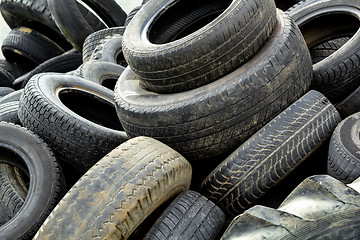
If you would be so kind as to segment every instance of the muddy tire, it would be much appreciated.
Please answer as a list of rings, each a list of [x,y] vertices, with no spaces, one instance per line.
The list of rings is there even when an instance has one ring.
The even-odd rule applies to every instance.
[[[118,81],[114,92],[118,115],[126,132],[131,136],[146,136],[157,138],[181,153],[190,161],[203,159],[229,153],[234,150],[243,142],[292,103],[302,96],[309,89],[311,78],[311,61],[309,52],[299,30],[287,15],[279,11],[277,24],[271,39],[250,61],[232,73],[208,85],[185,92],[172,94],[156,94],[145,89],[141,85],[139,77],[129,68],[125,69]]]
[[[169,93],[180,92],[196,88],[207,84],[232,72],[252,57],[265,43],[271,35],[276,21],[276,11],[274,2],[269,0],[203,1],[179,1],[175,4],[170,0],[163,0],[159,1],[151,1],[144,5],[128,25],[123,37],[123,53],[127,62],[135,73],[140,76],[147,88],[152,91],[160,93]]]
[[[115,239],[127,239],[143,220],[162,204],[171,198],[188,189],[191,181],[191,166],[181,155],[165,145],[153,139],[142,137],[129,140],[118,147],[102,159],[81,178],[65,196],[48,218],[37,234],[34,239],[48,240],[55,237],[63,239],[71,238],[76,239],[90,239],[97,237],[102,239],[106,237]],[[69,229],[69,222],[73,223]]]
[[[123,130],[116,114],[113,97],[113,92],[106,88],[78,77],[68,75],[51,73],[45,74],[39,74],[32,78],[26,86],[20,100],[19,113],[19,118],[23,125],[35,132],[49,144],[56,154],[70,161],[86,171],[110,151],[129,138]]]

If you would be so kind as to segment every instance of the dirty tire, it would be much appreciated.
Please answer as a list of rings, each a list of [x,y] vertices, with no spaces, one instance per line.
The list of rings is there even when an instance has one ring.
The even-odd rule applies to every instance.
[[[252,57],[265,43],[271,35],[276,21],[276,9],[273,0],[251,0],[219,1],[215,0],[207,1],[179,1],[175,4],[170,0],[152,1],[143,6],[128,25],[124,34],[123,45],[123,55],[135,74],[139,75],[144,84],[149,90],[160,93],[169,93],[180,92],[196,88],[207,84],[232,72]]]
[[[307,91],[310,85],[312,65],[309,52],[299,30],[287,15],[279,10],[277,24],[270,40],[249,62],[232,73],[208,85],[185,92],[172,94],[155,94],[141,87],[139,77],[128,68],[124,70],[118,81],[114,92],[118,115],[126,132],[131,136],[147,136],[156,138],[183,154],[189,160],[198,160],[229,153],[234,150],[243,142]]]
[[[24,203],[27,195],[28,190],[25,183],[21,177],[20,170],[17,168],[8,164],[0,163],[0,222],[0,226],[5,224],[13,218],[20,209]]]
[[[126,67],[127,65],[126,60],[124,59],[122,51],[122,43],[123,39],[121,35],[117,34],[114,35],[105,37],[105,38],[100,41],[94,50],[90,58],[90,60],[96,60],[114,63],[115,64],[125,64]]]
[[[25,64],[24,64],[16,62],[12,62],[5,59],[0,59],[0,68],[3,69],[9,73],[15,79],[32,70],[33,69]]]
[[[225,221],[225,215],[220,208],[219,208],[205,197],[198,193],[190,190],[188,190],[177,197],[167,208],[158,219],[144,238],[144,240],[153,240],[198,239],[202,239],[206,240],[215,239],[217,235],[220,231]]]
[[[23,89],[15,91],[13,91],[5,96],[0,98],[0,104],[16,101],[20,101],[20,97],[23,91]]]
[[[11,88],[13,87],[13,83],[15,79],[13,75],[11,74],[6,70],[2,68],[0,68],[0,87],[4,87]]]
[[[143,6],[137,6],[131,10],[127,16],[127,17],[124,24],[125,27],[129,25],[130,22],[137,13],[141,8]]]
[[[62,172],[51,150],[38,136],[26,129],[16,125],[2,122],[0,128],[1,133],[0,138],[1,160],[8,159],[12,162],[19,161],[23,162],[26,166],[30,177],[30,183],[26,199],[23,205],[15,216],[5,224],[0,227],[0,239],[31,239],[49,214],[63,195],[64,194],[65,184]]]
[[[85,79],[101,85],[108,88],[112,90],[114,90],[117,81],[121,74],[124,70],[125,68],[119,65],[113,63],[100,61],[91,60],[82,64],[73,74],[73,75],[78,76]]]
[[[235,218],[226,230],[221,240],[237,239],[252,239],[266,239],[270,240],[287,239],[358,239],[359,231],[360,196],[358,190],[354,189],[327,175],[316,175],[307,178],[294,189],[293,191],[278,209],[274,209],[262,206],[256,206],[251,208]]]
[[[201,192],[211,200],[215,202],[223,211],[234,216],[251,206],[269,190],[283,179],[324,142],[332,133],[336,126],[341,120],[340,116],[333,105],[320,93],[315,91],[310,91],[284,111],[272,120],[237,149],[227,158],[211,173],[205,179],[201,185]]]
[[[355,91],[351,93],[348,97],[343,100],[343,101],[336,105],[336,107],[342,118],[345,118],[360,111],[360,87],[358,87]]]
[[[345,183],[349,183],[357,179],[360,175],[360,140],[358,134],[360,130],[360,113],[355,113],[342,121],[336,128],[331,138],[329,147],[328,160],[328,174],[341,181]]]
[[[84,170],[88,169],[110,151],[120,144],[128,139],[117,117],[113,99],[113,92],[106,88],[78,77],[61,74],[39,74],[32,78],[26,86],[20,100],[19,113],[19,118],[23,125],[36,133],[48,143],[55,153],[77,165]]]
[[[13,102],[9,102],[0,104],[0,122],[2,121],[16,124],[21,125],[18,115],[19,102],[17,101],[11,101]]]
[[[16,91],[12,88],[8,87],[0,87],[0,100],[7,95],[14,92]]]
[[[34,66],[38,65],[47,60],[51,58],[59,55],[65,52],[64,50],[54,42],[45,36],[29,28],[21,27],[10,30],[11,31],[4,40],[1,48],[4,56],[8,60],[30,64]]]
[[[316,46],[310,49],[310,53],[313,63],[314,64],[315,64],[323,60],[331,55],[341,48],[349,39],[349,37],[342,37],[344,38],[340,38],[332,40],[327,41]]]
[[[304,0],[294,6],[287,11],[292,18],[298,25],[302,31],[304,37],[309,49],[328,40],[344,37],[351,37],[342,47],[330,56],[319,62],[313,65],[314,74],[313,75],[312,89],[319,91],[325,95],[331,102],[338,103],[345,99],[351,92],[359,86],[360,72],[360,31],[359,27],[360,13],[360,2],[356,0],[348,0],[336,1],[338,0],[320,1]]]
[[[66,52],[60,55],[47,60],[39,65],[31,71],[26,74],[25,74],[18,78],[13,82],[13,85],[18,88],[24,88],[27,83],[30,79],[32,77],[37,74],[42,73],[49,72],[66,73],[70,71],[74,70],[82,64],[82,57],[80,53],[73,49]]]
[[[64,37],[59,30],[54,21],[51,15],[50,11],[48,7],[47,0],[38,0],[34,1],[24,0],[2,0],[0,10],[3,17],[5,21],[9,26],[12,29],[19,27],[27,27],[35,30],[48,37],[57,43],[62,47],[67,50],[71,46]]]
[[[188,189],[191,181],[191,165],[179,154],[170,148],[156,140],[145,137],[131,139],[117,147],[102,159],[81,178],[65,196],[48,218],[37,234],[34,239],[51,239],[55,237],[63,239],[91,239],[97,237],[101,239],[107,238],[112,239],[127,239],[136,228],[158,207],[163,203],[182,192]],[[73,223],[69,229],[69,222]]]
[[[83,53],[82,51],[83,57],[83,62],[89,61],[92,54],[94,50],[97,46],[101,40],[102,40],[106,37],[118,34],[122,36],[125,30],[125,27],[114,27],[112,28],[103,29],[90,34],[85,40],[83,46]]]
[[[53,0],[48,0],[49,7],[52,15],[54,18],[56,23],[61,31],[71,44],[80,52],[82,51],[83,44],[87,36],[102,28],[106,28],[106,26],[98,27],[99,23],[102,23],[98,18],[88,21],[86,18],[81,12],[75,0],[65,0],[61,1]],[[126,13],[122,9],[114,0],[85,0],[84,3],[88,5],[104,22],[109,27],[123,26],[126,17]]]

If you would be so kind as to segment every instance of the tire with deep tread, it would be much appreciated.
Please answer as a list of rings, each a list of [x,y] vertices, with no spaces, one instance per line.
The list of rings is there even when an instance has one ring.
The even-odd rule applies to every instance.
[[[172,203],[171,203],[154,224],[144,238],[144,240],[159,240],[192,239],[201,239],[206,240],[215,239],[217,235],[220,231],[225,221],[225,215],[220,208],[219,208],[212,202],[205,197],[198,193],[190,190],[189,190],[179,195]]]
[[[360,175],[360,140],[358,136],[358,133],[360,129],[360,113],[358,112],[344,119],[336,128],[331,138],[329,147],[328,160],[328,174],[341,181],[345,183],[349,183],[357,179]]]
[[[19,113],[19,119],[23,125],[36,133],[48,143],[55,153],[77,165],[85,171],[98,161],[110,151],[120,144],[128,139],[127,135],[122,129],[121,125],[116,115],[112,91],[100,85],[75,76],[51,73],[45,73],[37,75],[30,79],[24,90],[20,100]]]
[[[356,0],[341,0],[343,1],[334,0],[324,1],[304,0],[295,5],[287,11],[290,16],[298,25],[302,32],[309,49],[317,45],[329,40],[345,37],[350,38],[343,46],[328,57],[321,61],[313,65],[313,76],[312,89],[319,91],[325,95],[333,104],[338,103],[345,99],[355,89],[359,86],[360,72],[360,27],[359,23],[360,19],[360,2]]]
[[[46,143],[33,133],[22,127],[10,123],[0,122],[0,129],[1,133],[0,137],[1,161],[8,160],[8,163],[19,161],[23,162],[26,166],[30,179],[30,183],[26,199],[23,205],[17,213],[6,223],[0,227],[0,239],[31,239],[35,234],[41,225],[63,195],[65,188],[65,181],[61,170],[52,152]]]
[[[34,239],[46,240],[55,238],[68,239],[89,239],[96,238],[127,239],[142,221],[161,204],[189,188],[191,179],[191,165],[178,153],[156,140],[144,137],[131,139],[117,147],[102,159],[81,178],[65,196],[40,229]],[[71,228],[68,227],[71,221]]]
[[[282,12],[278,10],[278,20],[273,35],[268,43],[247,63],[232,73],[214,82],[202,87],[185,92],[172,94],[156,94],[145,89],[141,86],[139,77],[128,68],[124,70],[118,81],[114,92],[118,115],[126,132],[131,136],[147,136],[156,138],[183,154],[189,160],[198,160],[229,153],[234,150],[243,142],[292,103],[302,96],[309,89],[311,78],[311,70],[312,66],[309,52],[299,30],[289,17]]]
[[[143,82],[149,90],[160,93],[169,93],[180,92],[196,88],[212,82],[230,73],[246,62],[264,45],[271,35],[276,21],[276,10],[274,1],[270,0],[200,1],[178,1],[174,4],[173,0],[162,0],[160,1],[151,1],[144,5],[134,17],[127,27],[123,37],[123,53],[127,62],[135,73],[140,76]]]

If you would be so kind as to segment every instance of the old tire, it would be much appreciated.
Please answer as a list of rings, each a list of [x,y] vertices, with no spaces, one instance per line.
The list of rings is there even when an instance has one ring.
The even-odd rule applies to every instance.
[[[201,1],[178,1],[174,4],[173,0],[162,0],[160,1],[150,1],[140,9],[126,28],[123,38],[123,53],[126,60],[133,70],[141,79],[149,90],[160,93],[169,93],[180,92],[196,88],[207,84],[233,71],[253,56],[265,43],[272,33],[276,20],[275,2],[269,0]]]
[[[191,166],[181,155],[165,145],[155,140],[144,137],[140,137],[129,140],[113,150],[107,156],[102,159],[81,178],[65,196],[38,232],[34,239],[46,240],[55,238],[68,239],[91,239],[97,237],[101,239],[127,239],[142,221],[159,206],[167,200],[188,189],[191,181]],[[72,223],[69,229],[69,222]]]
[[[19,110],[19,118],[23,125],[34,131],[48,143],[56,154],[85,170],[89,169],[93,165],[109,152],[121,143],[128,139],[117,117],[113,99],[113,91],[99,85],[75,76],[51,73],[37,75],[29,81],[24,90],[24,94],[21,96]]]
[[[305,43],[299,30],[287,15],[279,10],[277,23],[273,35],[268,43],[246,64],[230,74],[214,82],[202,87],[181,93],[169,94],[156,94],[141,87],[139,78],[128,68],[123,72],[118,81],[114,92],[118,115],[126,132],[131,136],[147,136],[159,139],[181,153],[189,160],[203,159],[229,153],[237,147],[274,117],[299,98],[308,90],[311,79],[311,59]]]

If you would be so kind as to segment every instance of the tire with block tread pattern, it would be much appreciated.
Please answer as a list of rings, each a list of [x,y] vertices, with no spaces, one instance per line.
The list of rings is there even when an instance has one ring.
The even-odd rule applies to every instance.
[[[183,1],[162,0],[160,1],[151,1],[144,5],[133,18],[127,27],[123,37],[123,53],[127,62],[135,73],[140,76],[144,84],[149,90],[160,93],[169,93],[180,92],[196,88],[207,84],[233,71],[252,57],[265,43],[271,35],[276,21],[276,10],[274,0],[232,0],[220,1],[214,0],[206,1],[202,0],[189,2]]]
[[[323,143],[330,137],[336,126],[341,120],[340,116],[333,105],[320,93],[312,90],[305,95],[272,120],[244,143],[228,157],[211,173],[206,177],[201,185],[201,193],[213,201],[225,212],[231,215],[236,216],[244,210],[253,205],[271,188],[282,180]]]
[[[131,234],[155,209],[168,200],[189,188],[191,180],[191,165],[181,155],[159,141],[145,137],[140,137],[131,139],[117,147],[97,163],[72,187],[46,221],[34,238],[44,240],[56,238],[67,239],[91,239],[96,237],[102,239],[106,238],[113,239],[127,239]],[[72,223],[69,229],[69,222]]]
[[[46,143],[36,135],[25,128],[10,123],[0,122],[0,129],[1,133],[0,138],[1,161],[11,164],[15,163],[25,164],[30,180],[28,191],[25,202],[18,212],[6,223],[0,227],[0,239],[31,239],[35,234],[50,213],[61,198],[65,192],[65,181],[60,167],[52,152]]]
[[[349,39],[349,37],[342,37],[344,38],[339,38],[327,41],[318,45],[317,45],[310,49],[310,53],[313,63],[314,64],[315,64],[323,60],[331,55],[341,48]]]
[[[311,70],[312,66],[309,52],[299,30],[289,16],[279,10],[277,23],[272,36],[267,44],[248,62],[230,74],[214,82],[202,87],[181,93],[167,94],[156,94],[143,88],[139,78],[131,69],[126,68],[120,77],[114,91],[118,115],[126,132],[131,136],[147,136],[156,138],[183,154],[189,161],[203,159],[229,153],[234,150],[243,142],[292,103],[302,96],[309,88],[311,80]]]

